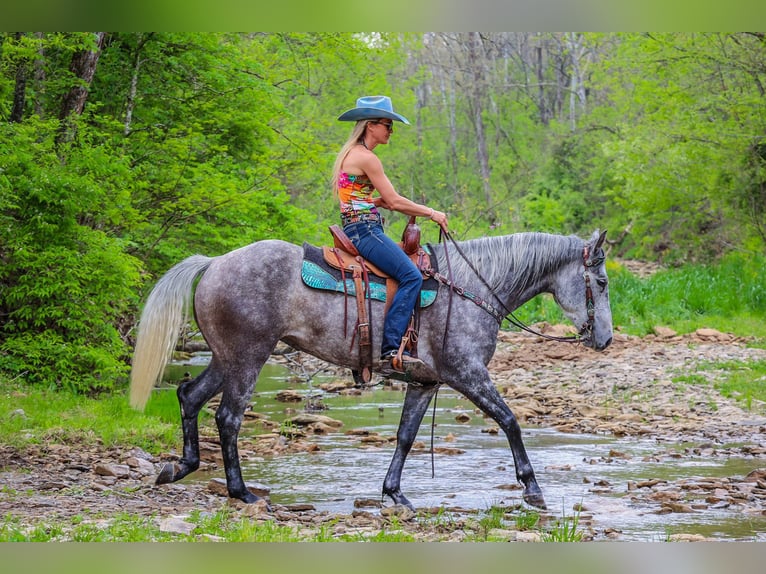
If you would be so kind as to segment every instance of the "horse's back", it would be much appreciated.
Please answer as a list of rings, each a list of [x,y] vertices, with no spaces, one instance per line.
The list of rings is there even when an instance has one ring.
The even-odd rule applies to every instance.
[[[296,288],[296,283],[300,282],[300,267],[302,256],[302,247],[280,240],[262,240],[242,247],[215,258],[200,280],[195,291],[195,312],[209,319],[214,315],[232,321],[251,320],[258,317],[266,318],[269,309],[276,311],[281,307],[284,293]],[[260,311],[256,314],[252,314],[255,309]]]

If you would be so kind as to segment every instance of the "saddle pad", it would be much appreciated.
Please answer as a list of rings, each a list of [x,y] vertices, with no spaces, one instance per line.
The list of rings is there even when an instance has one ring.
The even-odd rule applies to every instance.
[[[326,264],[323,257],[322,249],[304,242],[304,258],[301,271],[302,280],[309,287],[322,290],[326,290],[344,293],[344,287],[340,271]],[[369,281],[370,299],[386,302],[386,290],[385,279],[369,274]],[[432,304],[436,298],[438,283],[432,279],[427,279],[420,294],[420,307],[426,307]],[[356,296],[355,286],[351,274],[346,273],[345,284],[345,293],[351,296]],[[433,288],[426,288],[429,282],[433,282]]]

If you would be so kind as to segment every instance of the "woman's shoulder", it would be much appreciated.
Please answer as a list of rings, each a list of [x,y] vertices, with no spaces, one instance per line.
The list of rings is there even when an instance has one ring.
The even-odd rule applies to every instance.
[[[374,153],[361,146],[357,146],[349,152],[344,161],[342,168],[346,173],[360,175],[367,174],[369,170],[374,168],[380,165],[380,161]]]

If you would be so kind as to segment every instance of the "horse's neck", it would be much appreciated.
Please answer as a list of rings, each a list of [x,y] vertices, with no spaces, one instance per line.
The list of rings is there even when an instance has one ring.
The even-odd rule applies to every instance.
[[[445,275],[448,267],[454,269],[454,281],[458,287],[473,289],[488,297],[490,291],[513,310],[542,292],[550,292],[554,275],[560,268],[573,260],[578,248],[572,237],[568,237],[531,232],[497,237],[476,239],[458,243],[458,247],[469,261],[464,260],[458,249],[450,249],[446,255],[443,249],[438,252],[440,266],[445,265]]]

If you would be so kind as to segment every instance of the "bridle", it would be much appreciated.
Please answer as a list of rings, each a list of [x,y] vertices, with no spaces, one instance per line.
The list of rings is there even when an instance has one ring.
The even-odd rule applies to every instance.
[[[571,343],[579,342],[583,337],[591,338],[595,319],[595,304],[591,284],[591,270],[601,265],[605,259],[603,255],[591,258],[588,245],[584,246],[582,255],[584,271],[585,291],[587,318],[586,322],[582,325],[578,334],[565,337],[560,337],[544,334],[533,329],[519,319],[509,310],[468,258],[450,233],[442,229],[440,233],[440,239],[444,245],[444,251],[448,269],[448,277],[430,268],[424,269],[423,273],[450,288],[450,293],[454,293],[471,301],[492,316],[501,326],[505,319],[521,330],[549,340]],[[483,284],[502,309],[502,311],[488,301],[461,287],[454,285],[447,246],[447,239],[451,242],[456,250]],[[449,325],[449,311],[447,322]]]

